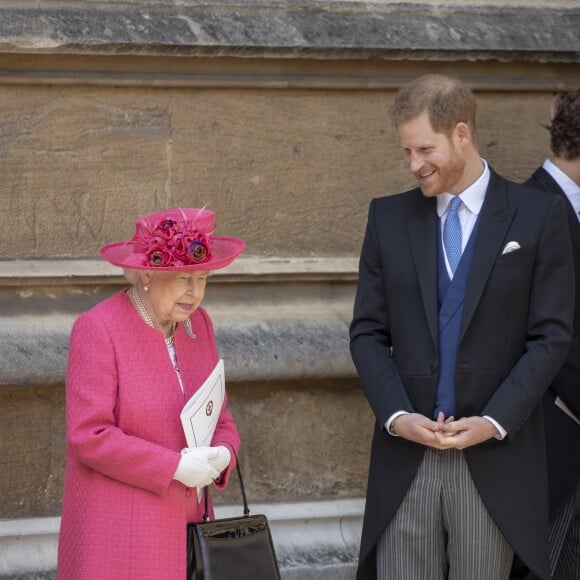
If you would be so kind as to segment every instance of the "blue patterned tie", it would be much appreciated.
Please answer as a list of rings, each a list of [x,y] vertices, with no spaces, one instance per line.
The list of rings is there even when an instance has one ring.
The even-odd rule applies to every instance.
[[[447,258],[454,275],[462,255],[462,231],[457,211],[459,206],[462,202],[458,196],[454,196],[449,205],[449,211],[444,225],[443,234],[443,241]]]

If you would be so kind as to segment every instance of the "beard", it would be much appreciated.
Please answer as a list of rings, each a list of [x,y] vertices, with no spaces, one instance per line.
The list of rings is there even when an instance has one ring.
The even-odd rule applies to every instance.
[[[452,147],[448,161],[445,164],[438,166],[429,165],[426,172],[424,167],[421,172],[423,174],[435,170],[435,173],[428,179],[424,181],[417,177],[420,189],[425,197],[433,197],[442,193],[450,193],[459,194],[463,190],[458,186],[461,182],[465,172],[466,164],[465,159]]]

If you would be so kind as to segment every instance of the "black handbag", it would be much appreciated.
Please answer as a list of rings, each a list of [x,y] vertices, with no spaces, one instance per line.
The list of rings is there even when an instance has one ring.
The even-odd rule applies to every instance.
[[[248,505],[239,462],[236,455],[237,470],[244,507],[244,516],[209,521],[208,488],[204,489],[205,511],[202,524],[187,524],[187,580],[280,580],[280,575],[267,519],[265,515],[251,515]]]

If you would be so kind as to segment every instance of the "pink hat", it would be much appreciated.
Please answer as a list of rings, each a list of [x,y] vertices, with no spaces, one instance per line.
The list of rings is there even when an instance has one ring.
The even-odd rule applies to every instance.
[[[100,255],[113,264],[123,268],[168,271],[176,271],[213,270],[222,268],[230,264],[244,249],[246,245],[242,239],[213,236],[215,213],[206,209],[188,208],[176,208],[153,213],[137,220],[135,235],[129,240],[108,244],[100,248]]]

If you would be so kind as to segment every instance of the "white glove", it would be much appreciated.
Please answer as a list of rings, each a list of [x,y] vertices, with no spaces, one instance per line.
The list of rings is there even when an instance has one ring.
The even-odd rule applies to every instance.
[[[220,472],[212,466],[209,459],[215,460],[218,455],[217,448],[203,447],[189,448],[183,451],[181,458],[175,473],[172,479],[179,481],[188,487],[196,487],[201,488],[206,486],[219,477]]]
[[[229,464],[231,459],[230,453],[227,447],[223,446],[211,447],[211,449],[216,450],[217,453],[215,457],[209,457],[209,462],[215,470],[216,469],[220,474]]]

